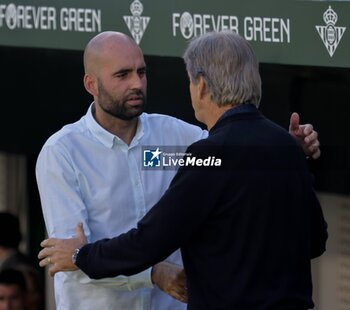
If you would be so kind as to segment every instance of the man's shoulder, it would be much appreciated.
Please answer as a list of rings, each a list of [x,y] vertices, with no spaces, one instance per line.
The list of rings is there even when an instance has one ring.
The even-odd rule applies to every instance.
[[[65,125],[59,130],[50,136],[45,143],[43,147],[46,147],[56,145],[60,143],[64,143],[74,139],[72,139],[72,137],[78,135],[78,136],[83,134],[86,130],[85,117],[82,117],[81,119],[73,123],[72,123]]]
[[[85,149],[80,146],[85,145],[83,141],[89,138],[89,132],[85,123],[84,117],[78,121],[74,123],[68,124],[64,126],[59,130],[55,133],[49,137],[42,147],[38,155],[36,168],[38,169],[45,166],[49,162],[63,163],[65,160],[70,162],[72,159],[72,154],[82,153]]]
[[[143,113],[141,117],[142,117],[142,121],[147,125],[153,129],[157,128],[163,130],[169,130],[167,129],[176,130],[183,130],[187,132],[192,132],[197,134],[202,132],[203,134],[204,130],[198,126],[169,115],[154,113],[149,114],[147,113]]]
[[[272,141],[270,142],[274,142],[277,144],[281,144],[293,145],[296,147],[300,147],[297,142],[295,138],[289,133],[287,129],[283,128],[282,126],[267,118],[265,118],[265,124],[264,124],[267,129],[266,130],[271,136]]]
[[[204,130],[198,126],[188,123],[175,117],[170,116],[161,114],[151,114],[143,113],[141,117],[144,129],[145,135],[145,139],[150,139],[159,144],[160,143],[167,145],[177,145],[188,146],[194,142],[207,137],[208,133]]]
[[[168,115],[164,114],[156,113],[143,113],[141,117],[142,117],[143,121],[162,124],[169,122],[170,125],[174,124],[178,125],[191,126],[198,128],[200,128],[199,127],[184,121],[173,116]]]
[[[250,114],[244,115],[244,114],[233,117],[211,132],[209,139],[213,141],[221,139],[228,143],[227,136],[230,142],[240,144],[254,144],[261,145],[265,143],[269,145],[284,143],[295,143],[295,139],[291,136],[287,130],[263,115],[255,113],[254,115]]]

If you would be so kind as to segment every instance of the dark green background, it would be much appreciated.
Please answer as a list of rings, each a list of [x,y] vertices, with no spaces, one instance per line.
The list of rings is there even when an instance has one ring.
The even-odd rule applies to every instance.
[[[172,31],[172,14],[187,12],[191,14],[205,14],[214,15],[215,19],[219,15],[230,15],[238,17],[240,32],[243,36],[243,21],[245,17],[264,17],[290,19],[290,43],[279,43],[251,41],[260,62],[320,66],[350,67],[350,2],[346,1],[266,0],[237,0],[233,1],[223,0],[190,0],[165,1],[159,0],[142,0],[144,10],[141,16],[147,16],[151,18],[140,45],[145,54],[161,56],[181,56],[186,45],[186,41],[180,34],[173,38]],[[5,46],[32,47],[61,49],[82,50],[87,42],[95,33],[74,32],[62,31],[60,29],[52,30],[17,29],[11,30],[5,24],[0,29],[0,45]],[[101,31],[114,30],[129,33],[129,30],[122,16],[131,16],[130,7],[132,0],[53,0],[13,1],[1,1],[0,4],[7,4],[56,7],[58,16],[61,7],[74,8],[88,8],[101,10],[102,20]],[[330,57],[316,29],[316,25],[326,26],[322,16],[329,6],[338,14],[338,20],[335,26],[347,28],[334,55]]]

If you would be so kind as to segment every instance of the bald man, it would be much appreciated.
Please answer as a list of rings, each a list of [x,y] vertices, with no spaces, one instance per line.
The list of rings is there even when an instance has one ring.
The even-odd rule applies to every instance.
[[[207,132],[199,128],[172,117],[158,114],[148,114],[143,112],[146,101],[146,66],[142,52],[136,43],[126,35],[115,32],[104,32],[91,39],[84,52],[84,65],[85,69],[84,86],[94,99],[85,116],[75,123],[67,125],[47,140],[38,158],[36,171],[43,212],[49,237],[60,238],[69,238],[75,235],[75,227],[77,223],[83,223],[88,241],[93,242],[102,238],[110,238],[136,227],[137,223],[165,192],[176,171],[172,170],[145,170],[141,168],[142,146],[187,146],[207,136]],[[186,278],[183,270],[179,252],[175,252],[164,262],[134,276],[123,276],[98,280],[91,280],[80,271],[55,274],[55,291],[57,310],[79,309],[139,309],[145,310],[186,309]],[[319,157],[317,134],[310,125],[299,125],[294,118],[291,122],[291,129],[309,155]]]

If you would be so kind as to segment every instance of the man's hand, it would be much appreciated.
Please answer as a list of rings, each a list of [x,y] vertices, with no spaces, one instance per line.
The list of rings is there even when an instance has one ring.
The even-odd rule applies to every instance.
[[[184,270],[181,266],[173,264],[166,262],[161,262],[152,267],[152,282],[158,286],[162,290],[174,298],[182,302],[187,303],[188,299],[187,292],[186,279],[186,275]]]
[[[300,125],[300,118],[298,113],[293,112],[290,119],[289,133],[296,138],[299,143],[307,156],[311,156],[314,160],[315,159],[319,158],[321,154],[320,147],[320,143],[318,140],[318,133],[313,130],[313,126],[310,124]]]
[[[82,224],[78,224],[76,228],[76,237],[69,239],[64,239],[50,238],[45,240],[41,242],[41,246],[44,248],[39,252],[38,257],[40,259],[39,266],[44,267],[49,266],[48,272],[50,276],[54,276],[56,272],[65,271],[74,271],[79,268],[73,263],[72,259],[72,255],[75,249],[80,248],[87,243]]]

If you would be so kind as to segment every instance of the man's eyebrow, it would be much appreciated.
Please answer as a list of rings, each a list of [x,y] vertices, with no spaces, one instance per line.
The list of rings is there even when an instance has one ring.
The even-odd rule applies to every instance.
[[[113,75],[124,74],[124,73],[128,73],[132,71],[132,69],[128,68],[130,69],[124,68],[126,69],[121,69],[113,73]]]
[[[129,68],[124,68],[122,69],[121,69],[113,73],[113,75],[116,75],[128,73],[133,71],[133,69]],[[146,70],[146,66],[142,66],[142,67],[137,68],[137,71],[144,70]]]

